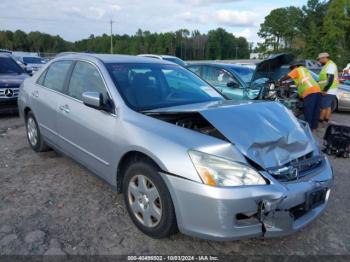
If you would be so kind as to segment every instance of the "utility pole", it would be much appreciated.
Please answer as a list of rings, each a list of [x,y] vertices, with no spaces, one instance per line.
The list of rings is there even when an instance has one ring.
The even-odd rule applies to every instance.
[[[112,55],[113,53],[113,24],[114,22],[111,18],[110,23],[110,49],[111,49],[110,51]]]

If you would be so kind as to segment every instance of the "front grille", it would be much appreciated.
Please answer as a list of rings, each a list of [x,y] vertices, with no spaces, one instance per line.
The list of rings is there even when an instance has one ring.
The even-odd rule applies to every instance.
[[[18,97],[19,92],[19,88],[18,86],[16,87],[8,87],[0,88],[0,98],[5,99],[9,99],[13,98]]]
[[[320,156],[313,156],[313,152],[307,154],[288,163],[283,166],[281,166],[269,169],[268,171],[273,177],[282,182],[286,182],[300,179],[312,173],[322,165],[324,161],[324,157]]]

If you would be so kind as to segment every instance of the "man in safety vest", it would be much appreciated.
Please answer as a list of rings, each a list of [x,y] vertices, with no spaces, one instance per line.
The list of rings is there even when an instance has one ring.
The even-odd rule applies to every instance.
[[[303,108],[305,121],[309,123],[310,128],[314,131],[318,128],[319,116],[320,116],[321,96],[321,91],[320,87],[307,68],[304,67],[302,63],[297,63],[290,66],[291,72],[280,80],[282,82],[289,80],[287,79],[292,79],[296,85],[298,89],[298,95],[302,98],[304,102],[304,106]]]
[[[321,88],[322,94],[321,111],[320,118],[320,122],[328,122],[331,116],[332,108],[332,104],[336,98],[336,94],[338,86],[339,79],[338,78],[338,71],[337,66],[334,62],[330,60],[328,53],[321,53],[318,57],[319,62],[323,65],[322,71],[319,76],[319,84]]]

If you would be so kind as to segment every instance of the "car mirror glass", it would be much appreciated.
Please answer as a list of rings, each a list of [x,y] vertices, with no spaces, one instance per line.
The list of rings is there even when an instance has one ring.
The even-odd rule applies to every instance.
[[[238,83],[233,81],[229,81],[226,85],[228,86],[226,87],[235,88],[239,88],[240,87]]]

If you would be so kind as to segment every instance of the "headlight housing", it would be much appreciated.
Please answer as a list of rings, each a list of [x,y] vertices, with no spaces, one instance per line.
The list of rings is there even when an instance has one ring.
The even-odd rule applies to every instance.
[[[237,162],[232,161],[194,150],[190,150],[189,153],[191,159],[196,169],[204,184],[212,186],[223,187],[245,186],[252,185],[267,185],[266,181],[257,171],[250,167],[244,164]]]

